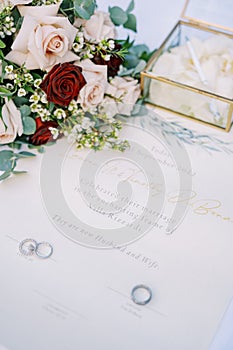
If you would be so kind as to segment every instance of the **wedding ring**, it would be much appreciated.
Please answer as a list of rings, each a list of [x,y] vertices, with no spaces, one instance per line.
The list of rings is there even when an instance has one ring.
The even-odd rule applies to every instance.
[[[134,287],[131,292],[131,297],[134,303],[135,303],[139,305],[145,305],[149,303],[152,297],[152,291],[148,286],[141,284]]]
[[[53,253],[53,249],[52,245],[47,242],[40,242],[39,244],[38,242],[35,252],[38,257],[42,259],[46,259],[50,257]]]
[[[19,250],[21,253],[22,254],[26,256],[30,256],[34,254],[37,248],[37,242],[33,239],[24,239],[24,240],[20,242],[19,246]]]

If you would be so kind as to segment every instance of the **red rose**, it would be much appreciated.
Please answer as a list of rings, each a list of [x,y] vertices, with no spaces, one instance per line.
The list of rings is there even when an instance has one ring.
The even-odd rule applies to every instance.
[[[100,53],[97,52],[92,60],[95,64],[100,65],[107,65],[108,73],[108,77],[112,77],[116,76],[119,70],[121,64],[123,63],[123,59],[115,54],[112,54],[110,59],[109,61],[105,61],[102,57]],[[121,49],[121,45],[119,44],[115,44],[115,49],[119,50]]]
[[[77,99],[79,92],[84,85],[86,84],[86,80],[82,74],[82,68],[70,63],[64,63],[62,64],[58,64],[53,67],[51,71],[47,74],[45,78],[40,85],[41,89],[47,94],[47,100],[61,106],[68,106],[72,99]]]
[[[56,128],[58,127],[58,123],[55,121],[50,121],[42,122],[41,118],[39,117],[38,117],[35,119],[36,123],[36,130],[34,134],[30,136],[29,141],[32,144],[38,146],[44,144],[45,144],[50,141],[54,141],[51,133],[49,129],[51,127]]]

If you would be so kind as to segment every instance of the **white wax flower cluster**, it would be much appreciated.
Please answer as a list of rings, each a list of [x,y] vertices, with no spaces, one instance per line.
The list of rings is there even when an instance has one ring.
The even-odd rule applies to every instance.
[[[201,68],[209,85],[204,85],[200,78],[192,58],[187,44],[173,48],[168,52],[163,53],[156,62],[152,70],[155,75],[165,77],[174,81],[201,89],[231,99],[233,98],[233,40],[223,35],[214,35],[203,41],[194,37],[190,38],[190,42],[199,61]],[[159,84],[152,80],[150,87],[150,99],[157,104],[178,110],[182,113],[188,114],[200,118],[202,115],[204,120],[211,122],[215,122],[213,114],[209,107],[210,99],[187,92],[184,96],[184,90],[163,84]],[[220,114],[226,116],[226,105],[218,100],[217,107]],[[219,124],[224,123],[223,119]]]

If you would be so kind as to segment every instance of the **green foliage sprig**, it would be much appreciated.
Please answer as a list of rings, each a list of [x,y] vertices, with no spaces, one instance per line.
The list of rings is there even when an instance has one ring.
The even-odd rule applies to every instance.
[[[0,171],[4,172],[0,175],[0,181],[5,179],[9,177],[12,174],[16,175],[24,173],[26,173],[26,171],[19,171],[15,170],[17,163],[18,160],[24,158],[34,157],[35,155],[34,153],[23,151],[18,153],[11,150],[2,150],[0,153]]]
[[[132,12],[134,9],[135,5],[134,0],[132,0],[129,5],[127,9],[125,11],[121,8],[117,6],[111,7],[109,7],[109,11],[112,22],[117,26],[123,25],[124,28],[129,29],[135,32],[137,32],[137,23],[136,18],[134,14],[132,14]]]
[[[96,0],[63,0],[62,5],[61,3],[60,9],[61,13],[69,18],[70,22],[72,23],[74,22],[74,18],[77,17],[87,20],[93,15],[96,8],[97,7]]]

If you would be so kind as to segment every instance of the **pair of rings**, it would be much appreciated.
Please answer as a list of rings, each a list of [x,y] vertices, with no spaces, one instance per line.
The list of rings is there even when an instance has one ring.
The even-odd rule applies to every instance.
[[[131,298],[133,302],[139,305],[145,305],[149,303],[151,301],[152,297],[152,291],[148,286],[141,284],[139,285],[137,285],[132,289],[131,294]]]
[[[19,243],[19,250],[21,253],[22,254],[26,256],[31,256],[35,254],[36,254],[37,257],[41,259],[46,259],[50,257],[53,253],[53,247],[47,242],[42,242],[38,243],[33,239],[25,239]]]

